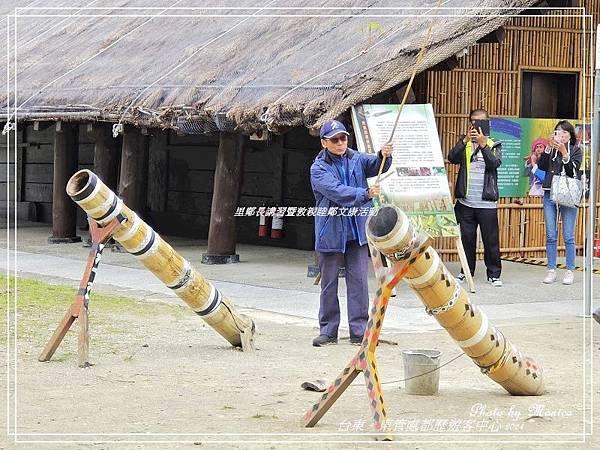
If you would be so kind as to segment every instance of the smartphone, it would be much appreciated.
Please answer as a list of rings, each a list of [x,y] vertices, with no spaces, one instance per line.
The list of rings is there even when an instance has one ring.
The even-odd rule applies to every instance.
[[[553,132],[555,140],[557,140],[558,141],[561,135],[561,131],[559,130],[554,130],[554,132]]]
[[[480,127],[484,135],[489,137],[490,135],[490,123],[489,119],[477,119],[472,121],[473,126],[478,132]]]

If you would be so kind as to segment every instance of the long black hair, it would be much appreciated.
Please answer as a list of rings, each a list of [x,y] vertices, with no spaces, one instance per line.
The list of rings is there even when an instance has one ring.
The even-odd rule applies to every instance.
[[[560,120],[556,125],[554,129],[555,131],[559,128],[570,133],[570,145],[573,146],[576,144],[577,140],[575,129],[573,125],[570,122],[566,120]]]

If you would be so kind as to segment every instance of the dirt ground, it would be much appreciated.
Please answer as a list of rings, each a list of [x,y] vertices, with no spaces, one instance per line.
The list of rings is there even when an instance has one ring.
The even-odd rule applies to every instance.
[[[75,331],[70,332],[50,363],[40,363],[36,359],[70,301],[66,300],[52,308],[27,309],[19,314],[16,372],[14,366],[14,342],[9,342],[11,387],[16,377],[16,397],[9,388],[10,416],[10,430],[17,429],[19,444],[9,435],[8,448],[59,448],[66,442],[79,441],[75,448],[192,448],[224,445],[228,448],[274,448],[279,446],[313,448],[364,447],[378,445],[373,430],[363,377],[359,376],[313,429],[303,427],[302,415],[322,394],[302,390],[301,382],[316,379],[333,380],[359,348],[344,340],[335,346],[314,349],[310,342],[317,329],[302,319],[252,310],[244,311],[253,317],[257,325],[256,352],[252,355],[234,349],[185,306],[133,302],[130,308],[91,307],[91,368],[77,368]],[[436,396],[412,396],[404,392],[403,374],[402,349],[441,349],[443,363],[462,353],[444,331],[402,334],[384,332],[377,354],[387,410],[389,431],[395,433],[394,442],[382,445],[409,448],[459,448],[471,443],[476,448],[506,448],[514,440],[515,446],[547,448],[592,447],[589,435],[582,444],[585,423],[590,431],[590,391],[584,395],[583,347],[592,322],[574,318],[496,324],[518,348],[534,357],[544,369],[547,392],[542,397],[513,397],[478,371],[466,355],[440,369],[440,390]],[[593,345],[596,369],[600,342],[596,327]],[[3,360],[8,348],[2,344]],[[3,388],[0,397],[8,395]]]

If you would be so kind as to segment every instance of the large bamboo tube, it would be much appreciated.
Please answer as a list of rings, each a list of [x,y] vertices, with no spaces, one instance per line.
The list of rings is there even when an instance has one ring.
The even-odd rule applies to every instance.
[[[211,326],[234,346],[242,346],[241,332],[254,332],[254,324],[251,319],[236,312],[230,300],[225,297],[207,280],[200,274],[133,211],[126,206],[94,173],[88,170],[80,170],[71,177],[66,188],[68,195],[93,219],[101,226],[106,225],[120,214],[128,219],[115,229],[113,236],[127,251],[135,256],[158,278],[171,289]]]
[[[409,267],[404,278],[423,302],[428,312],[434,316],[463,350],[485,374],[513,395],[541,395],[544,390],[542,370],[533,359],[522,354],[504,336],[501,332],[490,324],[484,312],[470,302],[467,292],[462,288],[448,271],[433,248],[429,247],[419,256],[409,262]],[[375,215],[369,218],[367,224],[367,235],[372,244],[392,261],[407,259],[403,249],[410,248],[415,235],[413,227],[406,215],[398,207],[386,205],[380,208]]]

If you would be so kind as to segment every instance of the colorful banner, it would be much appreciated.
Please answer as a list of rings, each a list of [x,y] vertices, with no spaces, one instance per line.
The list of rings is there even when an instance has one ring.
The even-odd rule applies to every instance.
[[[539,157],[544,150],[548,142],[548,138],[552,133],[558,120],[551,119],[500,118],[490,118],[491,138],[495,141],[502,141],[502,163],[498,170],[498,185],[500,197],[524,197],[528,195],[542,195],[541,188],[541,180],[531,173]]]
[[[491,139],[502,142],[502,164],[498,170],[498,184],[500,197],[512,197],[539,196],[543,195],[541,184],[543,175],[538,171],[536,175],[537,160],[544,150],[553,131],[559,119],[513,118],[491,118]],[[578,139],[585,153],[586,141],[589,141],[590,126],[586,124],[585,131],[582,124],[578,124],[575,120],[569,120],[575,127]]]
[[[405,105],[392,139],[393,149],[393,160],[391,168],[381,176],[379,181],[382,192],[382,202],[394,204],[402,209],[411,219],[416,226],[434,237],[459,235],[442,154],[433,110],[430,104],[418,105]],[[400,105],[385,104],[381,105],[360,105],[352,108],[352,116],[358,151],[376,154],[391,137],[397,117]],[[373,185],[376,178],[371,178],[368,184]]]

